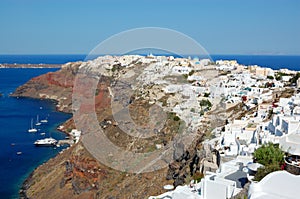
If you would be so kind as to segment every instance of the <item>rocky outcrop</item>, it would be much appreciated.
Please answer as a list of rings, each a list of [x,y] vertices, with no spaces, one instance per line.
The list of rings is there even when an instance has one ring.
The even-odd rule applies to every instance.
[[[220,157],[218,151],[213,149],[207,144],[203,144],[200,142],[203,138],[203,136],[199,138],[198,142],[192,146],[187,150],[177,159],[169,165],[168,171],[166,177],[167,180],[174,180],[173,186],[183,185],[187,183],[198,173],[202,174],[208,171],[215,172],[218,167],[219,167],[220,163]]]
[[[71,112],[71,108],[72,92],[73,85],[78,68],[81,63],[77,62],[75,63],[70,63],[66,64],[58,71],[54,72],[50,72],[44,75],[33,78],[23,85],[17,88],[15,92],[10,96],[17,97],[27,97],[43,99],[54,100],[57,104],[56,106],[59,111]]]
[[[23,185],[23,197],[34,198],[95,198],[145,198],[146,196],[158,194],[163,192],[161,184],[170,183],[163,178],[166,169],[160,170],[152,173],[136,174],[130,174],[117,171],[103,165],[95,160],[80,143],[78,143],[65,152],[50,160],[36,169]]]

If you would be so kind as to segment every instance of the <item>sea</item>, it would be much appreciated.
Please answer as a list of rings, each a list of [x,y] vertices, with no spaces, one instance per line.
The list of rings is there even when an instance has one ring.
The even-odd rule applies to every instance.
[[[56,139],[64,139],[66,135],[58,131],[56,128],[72,116],[66,113],[56,112],[54,101],[25,98],[18,98],[10,97],[10,95],[18,87],[25,83],[32,78],[49,72],[53,72],[59,70],[58,68],[0,68],[0,92],[2,95],[0,98],[0,144],[1,148],[0,153],[0,198],[18,198],[20,189],[24,181],[36,167],[42,164],[59,153],[64,147],[35,147],[33,142],[44,137],[41,133],[46,133],[47,138],[50,135]],[[214,61],[221,59],[237,60],[240,64],[249,65],[257,65],[276,69],[285,68],[300,71],[300,56],[268,55],[210,55]],[[63,64],[68,62],[81,61],[85,59],[86,55],[0,55],[0,64],[42,64]],[[48,123],[41,125],[37,133],[29,133],[26,131],[30,128],[31,120],[36,121],[37,115],[41,119],[47,118]],[[23,153],[20,155],[16,154],[19,152]]]
[[[214,61],[222,59],[225,60],[237,60],[239,64],[248,65],[258,65],[264,67],[268,67],[277,70],[282,68],[286,68],[292,70],[300,70],[300,55],[209,55]],[[87,55],[0,55],[0,64],[2,63],[15,64],[13,63],[22,64],[28,64],[26,63],[35,64],[61,64],[69,62],[84,61]],[[191,55],[192,58],[196,56]],[[173,55],[174,56],[178,57],[177,55]],[[141,55],[146,55],[145,53]],[[171,55],[173,54],[169,54],[167,55]],[[93,58],[94,56],[90,56]]]
[[[16,98],[8,96],[18,87],[23,84],[33,77],[49,72],[59,70],[54,68],[25,69],[17,68],[0,68],[0,91],[3,94],[0,98],[0,144],[1,148],[0,153],[0,198],[19,198],[19,190],[23,182],[36,167],[53,157],[65,147],[54,148],[52,147],[35,147],[33,143],[38,139],[51,136],[56,139],[64,139],[66,135],[56,130],[59,125],[71,117],[71,115],[55,111],[55,105],[53,101],[32,99],[28,98]],[[47,117],[48,122],[38,127],[39,131],[36,133],[29,133],[27,132],[31,125],[31,120],[35,123],[38,115],[40,119],[46,119]],[[23,153],[20,155],[16,154],[19,152]],[[45,133],[45,135],[41,135],[41,133]]]

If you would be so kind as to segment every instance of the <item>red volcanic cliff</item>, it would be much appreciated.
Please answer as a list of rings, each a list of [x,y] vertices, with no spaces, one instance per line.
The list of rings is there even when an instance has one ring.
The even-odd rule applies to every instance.
[[[18,97],[27,97],[43,99],[49,99],[57,101],[57,109],[60,111],[71,112],[71,108],[72,90],[76,74],[79,66],[80,66],[80,61],[75,63],[69,63],[65,65],[58,71],[54,72],[50,72],[46,74],[33,78],[23,85],[17,88],[15,92],[11,96]]]

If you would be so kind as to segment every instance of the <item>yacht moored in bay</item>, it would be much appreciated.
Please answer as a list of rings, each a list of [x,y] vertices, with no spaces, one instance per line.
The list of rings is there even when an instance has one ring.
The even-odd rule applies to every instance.
[[[30,133],[34,133],[38,131],[37,130],[36,128],[33,128],[33,119],[31,119],[31,125],[30,129],[28,129],[29,134]]]
[[[55,146],[57,144],[57,140],[53,138],[49,137],[50,138],[39,139],[41,140],[36,140],[34,143],[35,146]]]

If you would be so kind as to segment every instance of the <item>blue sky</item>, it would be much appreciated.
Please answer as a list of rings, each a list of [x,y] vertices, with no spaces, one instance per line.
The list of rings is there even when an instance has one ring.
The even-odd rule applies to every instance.
[[[18,0],[0,0],[0,54],[87,54],[98,44],[109,37],[122,31],[134,28],[147,27],[160,27],[173,29],[183,33],[193,38],[198,42],[211,54],[300,54],[300,0],[253,0],[249,1],[241,0],[149,0],[108,0],[98,1],[88,0],[84,1],[72,0],[28,0],[24,1]]]

